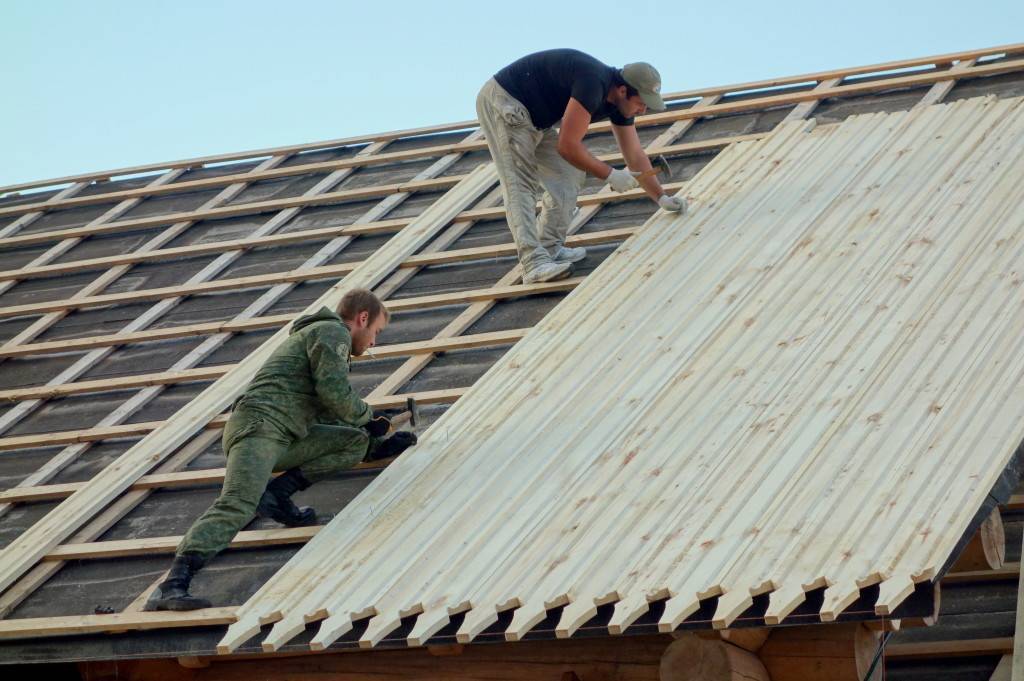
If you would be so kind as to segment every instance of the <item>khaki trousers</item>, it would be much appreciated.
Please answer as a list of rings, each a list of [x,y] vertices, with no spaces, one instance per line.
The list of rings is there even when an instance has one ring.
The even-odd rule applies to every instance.
[[[542,264],[551,262],[552,255],[563,245],[575,209],[577,197],[585,179],[585,172],[573,167],[557,151],[558,133],[554,128],[539,130],[534,127],[525,106],[513,97],[492,78],[485,83],[477,97],[477,112],[503,190],[508,222],[524,271],[529,271]],[[536,203],[539,198],[543,201],[539,219],[536,213]]]

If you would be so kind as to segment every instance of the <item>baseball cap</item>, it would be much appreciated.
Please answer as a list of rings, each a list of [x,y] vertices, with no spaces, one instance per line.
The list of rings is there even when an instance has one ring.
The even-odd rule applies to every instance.
[[[624,65],[622,69],[622,76],[626,83],[638,91],[640,96],[648,108],[654,111],[664,111],[666,106],[660,94],[661,84],[661,77],[657,70],[647,62],[637,62]]]

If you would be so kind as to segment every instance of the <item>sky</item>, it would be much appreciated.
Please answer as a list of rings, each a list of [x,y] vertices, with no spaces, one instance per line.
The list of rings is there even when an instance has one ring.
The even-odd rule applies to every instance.
[[[498,69],[526,53],[554,47],[575,47],[613,65],[647,60],[660,70],[666,92],[1023,42],[1024,1],[992,0],[970,3],[939,0],[648,2],[637,0],[566,2],[519,0],[512,2],[337,1],[99,0],[0,0],[0,185],[162,161],[395,130],[475,118],[474,103],[479,86]]]

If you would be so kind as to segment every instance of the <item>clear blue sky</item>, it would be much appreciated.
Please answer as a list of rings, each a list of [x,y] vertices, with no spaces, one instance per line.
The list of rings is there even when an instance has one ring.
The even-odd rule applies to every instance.
[[[475,93],[489,74],[520,55],[550,47],[576,47],[614,65],[637,60],[651,61],[661,71],[666,92],[1024,41],[1024,1],[990,0],[968,3],[940,0],[646,2],[634,0],[575,2],[520,0],[500,3],[387,0],[353,2],[146,0],[106,1],[4,0],[0,17],[0,72],[4,96],[0,112],[0,185],[156,161],[347,136],[473,118]]]

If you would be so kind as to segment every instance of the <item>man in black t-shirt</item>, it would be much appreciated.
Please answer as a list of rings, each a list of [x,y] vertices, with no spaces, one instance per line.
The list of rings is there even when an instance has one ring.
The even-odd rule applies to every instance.
[[[477,112],[502,185],[509,226],[516,244],[525,283],[557,280],[569,276],[573,264],[586,256],[585,248],[569,248],[564,243],[579,193],[587,173],[606,180],[613,190],[622,192],[639,186],[666,211],[685,211],[685,199],[667,195],[653,174],[638,180],[637,176],[652,168],[634,126],[634,117],[648,110],[661,111],[666,108],[660,94],[660,75],[651,65],[641,62],[629,64],[618,70],[578,50],[554,49],[527,55],[502,69],[482,87],[477,99]],[[598,159],[582,144],[590,122],[608,119],[628,169],[614,168]],[[538,220],[535,208],[542,189],[542,209]]]

